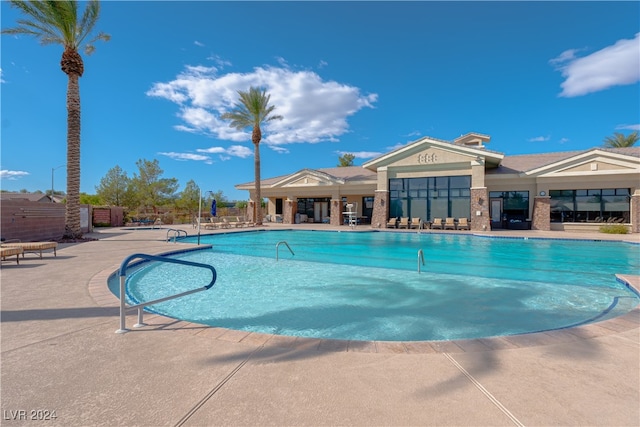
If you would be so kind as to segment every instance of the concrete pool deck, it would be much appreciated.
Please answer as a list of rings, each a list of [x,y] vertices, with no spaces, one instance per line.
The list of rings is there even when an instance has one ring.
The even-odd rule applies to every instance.
[[[124,425],[158,426],[171,425],[200,426],[223,425],[469,425],[640,426],[640,310],[601,323],[559,331],[486,340],[410,343],[361,343],[296,339],[211,328],[147,314],[145,320],[150,326],[117,335],[119,311],[106,287],[106,276],[117,269],[122,260],[133,253],[157,254],[194,245],[166,243],[167,226],[159,230],[102,229],[87,236],[99,240],[58,245],[57,258],[45,252],[43,259],[28,254],[20,263],[4,261],[1,272],[1,393],[2,425],[58,425],[63,426]],[[640,241],[640,236],[528,231],[500,231],[491,235]],[[306,228],[329,229],[333,227],[313,224],[288,226],[269,224],[268,228]],[[626,278],[640,287],[638,275]],[[194,228],[170,226],[194,234]],[[129,327],[135,323],[135,314],[126,319]],[[56,419],[38,421],[54,412]]]

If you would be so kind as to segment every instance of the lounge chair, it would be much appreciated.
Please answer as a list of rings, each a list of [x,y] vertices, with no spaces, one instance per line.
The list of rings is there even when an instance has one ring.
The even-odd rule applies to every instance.
[[[413,229],[421,229],[422,227],[422,222],[421,218],[417,217],[419,218],[413,218],[411,219],[410,228]]]
[[[22,254],[24,256],[22,247],[0,247],[0,257],[1,257],[3,261],[7,259],[5,258],[11,256],[15,255],[17,264],[19,264],[19,255]]]
[[[443,229],[443,227],[442,218],[434,218],[432,223],[431,225],[431,229]]]
[[[470,226],[467,218],[459,218],[458,221],[457,229],[460,230],[467,229],[465,230],[470,230]]]
[[[444,230],[450,229],[454,230],[456,229],[456,225],[453,217],[447,217],[444,224]]]
[[[232,221],[230,222],[231,226],[233,226],[237,228],[241,228],[245,226],[245,222],[238,217],[236,217],[236,221]]]
[[[214,217],[210,217],[208,223],[204,223],[202,226],[206,229],[213,229],[218,228],[219,224],[215,219]]]
[[[397,218],[390,218],[387,224],[387,228],[397,228]]]
[[[1,248],[14,248],[18,247],[22,249],[22,257],[24,258],[26,252],[30,252],[39,254],[40,259],[42,259],[42,254],[44,250],[53,249],[54,256],[58,257],[56,251],[58,243],[53,241],[39,242],[18,242],[8,241],[2,243]]]
[[[407,217],[401,217],[398,226],[399,229],[405,228],[406,229],[410,228],[409,227],[409,218]]]

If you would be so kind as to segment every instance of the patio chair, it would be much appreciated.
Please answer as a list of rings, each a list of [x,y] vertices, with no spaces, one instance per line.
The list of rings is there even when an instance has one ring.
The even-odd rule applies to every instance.
[[[442,218],[434,218],[432,223],[431,225],[431,229],[443,229],[443,225]]]
[[[14,248],[18,247],[22,249],[22,257],[24,258],[26,252],[30,252],[38,254],[41,260],[42,256],[44,250],[53,249],[54,256],[58,257],[56,251],[58,243],[53,241],[33,242],[26,242],[14,241],[8,240],[10,241],[3,242],[1,246],[3,248]]]
[[[19,264],[19,257],[22,253],[24,257],[23,249],[20,247],[0,247],[0,256],[3,262],[4,261],[5,261],[7,257],[15,255],[17,264]]]
[[[387,228],[397,228],[397,218],[390,218],[387,224]]]
[[[218,228],[219,224],[214,217],[210,217],[208,222],[202,224],[202,227],[206,229],[213,229]]]
[[[463,218],[459,218],[458,221],[457,229],[460,230],[467,229],[465,230],[470,230],[470,225],[468,221],[468,218],[464,217]]]
[[[410,228],[409,227],[409,218],[407,217],[401,217],[398,226],[399,229],[405,228],[406,229]]]
[[[417,217],[419,218],[413,218],[411,219],[410,228],[413,229],[421,229],[422,227],[422,222],[421,218]]]
[[[450,229],[454,230],[456,229],[456,225],[453,217],[447,217],[445,221],[444,228],[444,230]]]

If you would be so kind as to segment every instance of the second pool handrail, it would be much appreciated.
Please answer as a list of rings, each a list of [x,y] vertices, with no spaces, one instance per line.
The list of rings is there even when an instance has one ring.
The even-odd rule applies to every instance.
[[[144,326],[143,319],[143,308],[147,306],[210,289],[215,283],[217,277],[217,273],[214,267],[210,265],[178,259],[138,253],[129,256],[122,262],[119,269],[120,285],[120,328],[115,333],[125,333],[129,331],[126,327],[126,311],[136,308],[138,309],[138,323],[133,327],[140,327]],[[127,270],[129,263],[135,259],[143,259],[149,261],[165,262],[209,269],[213,275],[208,285],[173,295],[141,303],[131,306],[126,307],[126,294],[125,289]]]

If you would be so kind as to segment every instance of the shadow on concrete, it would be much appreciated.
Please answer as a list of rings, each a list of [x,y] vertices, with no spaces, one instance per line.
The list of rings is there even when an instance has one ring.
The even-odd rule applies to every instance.
[[[0,313],[1,323],[10,322],[14,322],[40,320],[48,320],[76,318],[111,317],[118,317],[120,312],[118,307],[81,307],[78,308],[35,309],[17,310],[2,310]]]

